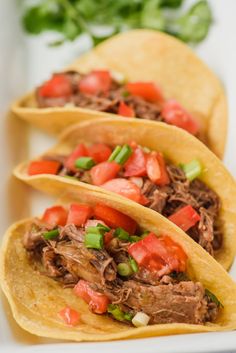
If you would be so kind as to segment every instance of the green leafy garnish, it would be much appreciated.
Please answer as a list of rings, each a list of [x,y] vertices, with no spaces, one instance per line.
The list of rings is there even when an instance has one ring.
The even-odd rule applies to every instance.
[[[212,302],[213,302],[219,307],[224,308],[224,306],[223,305],[213,293],[207,289],[205,289],[205,293],[209,298]]]
[[[72,41],[83,34],[89,35],[94,46],[115,34],[123,31],[135,28],[146,28],[163,31],[176,36],[186,42],[198,43],[205,38],[209,30],[212,20],[211,10],[206,0],[197,1],[184,15],[181,7],[185,0],[132,0],[128,1],[124,0],[40,0],[36,1],[24,0],[25,7],[22,20],[24,28],[28,33],[36,35],[48,30],[53,31],[59,34],[59,38],[50,44],[53,45],[59,45],[67,41]],[[180,8],[180,12],[175,10]]]

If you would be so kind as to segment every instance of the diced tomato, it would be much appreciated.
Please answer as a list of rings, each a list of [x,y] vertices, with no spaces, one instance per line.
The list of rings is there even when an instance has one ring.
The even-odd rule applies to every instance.
[[[81,157],[85,157],[88,156],[88,151],[86,146],[82,143],[80,143],[67,158],[65,162],[65,167],[70,170],[76,172],[77,170],[77,169],[74,164],[77,159]]]
[[[93,71],[87,75],[82,78],[79,83],[79,88],[80,92],[87,94],[96,94],[100,92],[107,92],[110,88],[112,80],[110,73],[106,70],[96,70],[98,71]]]
[[[134,234],[137,227],[137,223],[133,219],[126,215],[110,207],[103,204],[97,204],[94,209],[94,213],[95,217],[104,221],[108,226],[112,228],[116,228],[120,227],[126,230],[129,234]]]
[[[132,182],[131,181],[124,178],[117,178],[108,181],[100,186],[105,189],[113,192],[123,196],[134,201],[135,202],[140,203],[144,201],[146,199],[142,198],[142,194],[140,188]]]
[[[69,210],[67,221],[67,224],[73,224],[77,226],[83,226],[92,215],[93,213],[93,211],[91,207],[87,205],[83,204],[71,204]]]
[[[165,161],[161,153],[155,152],[150,152],[147,157],[146,168],[147,174],[150,180],[154,183],[158,185],[165,185],[169,184],[170,180],[168,174],[165,163]]]
[[[67,97],[71,95],[72,93],[72,87],[69,79],[66,75],[62,73],[63,74],[54,74],[51,79],[44,83],[38,90],[38,94],[43,97],[54,98],[63,97]]]
[[[198,122],[193,118],[191,114],[186,111],[179,103],[174,100],[170,100],[166,102],[165,103],[162,109],[161,114],[165,121],[165,122],[183,129],[194,135],[196,135],[199,130],[200,127]]]
[[[33,161],[29,164],[28,169],[28,173],[31,177],[33,175],[44,174],[57,174],[61,165],[61,163],[57,161],[47,160],[40,160],[38,161]]]
[[[110,231],[105,233],[104,236],[104,240],[105,246],[107,246],[113,238],[113,231],[112,230]]]
[[[42,217],[42,220],[50,225],[55,226],[59,225],[64,226],[65,226],[67,219],[68,213],[66,209],[61,206],[52,206],[54,207],[48,208],[46,209]]]
[[[75,310],[69,307],[66,307],[63,309],[58,313],[59,315],[64,321],[67,325],[71,326],[75,326],[79,323],[80,319],[80,314]]]
[[[143,150],[139,147],[138,147],[134,149],[132,154],[129,158],[127,162],[125,163],[124,168],[125,171],[124,174],[125,177],[138,176],[145,176],[146,174],[146,164],[147,156]]]
[[[120,170],[120,165],[114,161],[108,162],[110,161],[106,161],[96,165],[90,170],[90,174],[92,179],[92,184],[97,185],[101,185],[105,183],[107,181],[116,177],[116,176]]]
[[[176,212],[167,218],[174,223],[184,231],[186,232],[188,230],[192,227],[198,222],[200,221],[200,215],[195,211],[191,205],[186,205],[188,206],[183,207]]]
[[[186,270],[186,266],[187,256],[181,247],[176,243],[168,236],[163,236],[158,238],[154,233],[151,233],[143,239],[137,242],[130,245],[128,249],[129,254],[133,257],[140,266],[147,268],[150,270],[156,270],[159,275],[167,274],[173,271],[181,272]]]
[[[110,302],[108,297],[107,296],[95,291],[90,287],[89,282],[88,282],[84,280],[80,280],[74,288],[74,290],[75,294],[81,298],[88,304],[91,311],[98,314],[102,314],[106,312],[109,302]]]
[[[163,103],[164,99],[163,95],[160,89],[157,85],[152,82],[132,82],[126,84],[126,88],[129,93],[136,96],[139,96],[150,102],[156,102]]]
[[[112,150],[108,145],[101,143],[96,143],[98,144],[94,144],[88,148],[88,154],[96,163],[100,163],[108,160],[112,152]]]
[[[135,113],[133,109],[125,103],[122,101],[121,101],[118,108],[118,114],[122,116],[129,117],[134,117],[135,115]]]

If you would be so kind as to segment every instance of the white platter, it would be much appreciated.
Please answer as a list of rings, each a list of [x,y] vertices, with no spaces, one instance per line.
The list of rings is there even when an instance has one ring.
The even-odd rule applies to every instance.
[[[1,208],[0,237],[11,222],[30,214],[39,214],[52,200],[36,192],[32,192],[26,187],[9,179],[12,167],[22,159],[39,154],[51,146],[54,140],[40,132],[28,127],[23,123],[12,118],[5,119],[8,104],[16,97],[48,77],[51,72],[61,68],[66,65],[79,54],[77,42],[50,51],[44,44],[50,39],[47,35],[37,38],[26,38],[22,33],[17,22],[18,12],[14,1],[0,0],[1,9],[0,14],[1,29],[0,34],[0,144],[1,164],[0,169],[1,181],[0,186]],[[123,350],[138,353],[187,353],[236,352],[236,332],[184,335],[135,340],[100,343],[83,343],[79,344],[60,342],[39,338],[24,331],[15,323],[5,298],[0,295],[0,352],[14,353],[19,352],[42,352],[46,353],[54,351],[61,352],[91,353],[97,350],[104,353],[119,353]],[[236,178],[236,160],[235,156],[236,146],[236,105],[235,101],[236,87],[236,0],[210,0],[214,13],[215,23],[207,40],[196,48],[197,52],[203,59],[216,73],[225,85],[229,101],[229,133],[225,161],[226,165]],[[236,262],[229,273],[236,279]],[[85,47],[88,44],[85,37],[83,41]],[[193,1],[188,0],[187,5]],[[28,203],[30,193],[30,205]]]

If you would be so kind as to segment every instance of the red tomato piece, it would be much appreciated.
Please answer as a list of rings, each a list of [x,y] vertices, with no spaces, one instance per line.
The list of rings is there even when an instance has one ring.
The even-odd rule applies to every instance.
[[[77,169],[74,164],[77,159],[81,157],[85,157],[88,156],[88,151],[86,146],[82,143],[80,143],[67,158],[65,162],[65,167],[70,170],[76,172],[77,170]]]
[[[146,174],[146,164],[147,156],[143,150],[139,147],[138,147],[134,149],[132,154],[129,158],[127,162],[125,163],[124,168],[125,171],[124,174],[125,177],[138,176],[145,176]]]
[[[186,111],[179,103],[174,100],[170,100],[166,102],[165,103],[162,109],[161,114],[164,119],[166,123],[173,125],[174,125],[185,130],[194,135],[196,135],[199,130],[200,127],[198,122],[193,118],[191,114]]]
[[[200,221],[200,215],[195,211],[191,205],[186,205],[188,206],[183,207],[167,218],[174,223],[184,231],[186,232],[198,222]]]
[[[147,174],[150,180],[154,183],[158,185],[165,185],[169,184],[170,180],[168,174],[165,163],[165,161],[161,153],[154,152],[150,152],[147,157],[146,168]]]
[[[96,143],[98,144],[94,144],[88,148],[88,156],[90,156],[96,163],[100,163],[108,160],[112,152],[112,150],[108,145],[101,143]]]
[[[126,88],[129,93],[136,96],[139,96],[150,102],[156,102],[163,103],[164,99],[163,95],[160,89],[155,83],[151,82],[132,82],[126,84]]]
[[[42,217],[42,220],[50,225],[55,226],[59,225],[64,226],[65,226],[67,220],[68,212],[66,209],[61,206],[54,206],[50,208],[48,208],[46,209]]]
[[[67,224],[73,224],[77,226],[83,226],[92,215],[93,213],[93,211],[91,207],[87,205],[83,204],[71,204],[69,210],[67,221]]]
[[[69,307],[66,307],[63,309],[58,313],[59,315],[64,321],[67,325],[71,326],[75,326],[79,323],[80,319],[80,314],[75,310]]]
[[[107,92],[110,88],[112,80],[109,71],[105,70],[96,70],[98,71],[93,71],[87,75],[82,78],[79,83],[79,88],[80,92],[87,94],[96,94],[100,92]]]
[[[125,103],[122,101],[121,101],[118,108],[118,114],[122,116],[129,117],[134,117],[135,115],[135,113],[133,109]]]
[[[141,200],[143,200],[140,188],[132,182],[129,180],[122,178],[118,178],[107,181],[106,183],[105,183],[101,185],[101,187],[107,190],[111,191],[127,198],[130,199],[135,202],[140,203]]]
[[[168,274],[173,271],[185,271],[186,267],[187,256],[181,247],[176,243],[168,236],[163,236],[158,238],[154,233],[151,233],[143,239],[137,242],[130,245],[128,249],[129,254],[134,258],[139,265],[149,269],[158,271],[158,275]]]
[[[110,231],[104,234],[104,240],[105,246],[107,246],[113,238],[113,231]]]
[[[109,161],[105,161],[105,162],[100,163],[91,168],[90,173],[92,180],[92,184],[97,185],[101,185],[105,183],[107,181],[116,177],[116,176],[120,170],[120,165],[114,161],[110,162]]]
[[[102,314],[106,312],[109,302],[110,302],[108,297],[107,296],[95,291],[90,287],[89,282],[88,282],[84,280],[80,280],[74,288],[74,290],[75,294],[81,298],[88,304],[91,311],[98,314]]]
[[[33,175],[44,174],[57,174],[61,165],[61,163],[57,161],[47,160],[40,160],[38,161],[33,161],[29,164],[28,169],[28,173],[31,177]]]
[[[45,82],[38,90],[39,95],[43,97],[54,98],[63,97],[67,97],[71,95],[72,93],[72,86],[70,80],[66,75],[62,73],[63,74],[54,74],[51,79]]]
[[[117,210],[103,204],[97,204],[94,209],[94,213],[95,217],[104,221],[108,226],[112,228],[116,228],[120,227],[126,230],[129,234],[134,234],[137,227],[137,223],[131,218],[129,216],[125,215]]]

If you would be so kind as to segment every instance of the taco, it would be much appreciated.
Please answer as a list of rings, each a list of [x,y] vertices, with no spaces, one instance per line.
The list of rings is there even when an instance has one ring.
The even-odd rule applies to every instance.
[[[89,121],[72,126],[62,134],[57,145],[43,155],[32,161],[23,163],[16,168],[14,172],[15,176],[34,187],[58,196],[57,185],[62,184],[66,190],[71,190],[76,193],[82,187],[88,190],[99,190],[104,193],[112,194],[116,193],[142,205],[160,213],[176,224],[213,256],[227,269],[231,266],[236,250],[236,189],[234,180],[219,160],[199,141],[186,132],[163,123],[145,122],[136,119],[114,118]],[[48,189],[47,181],[52,180],[53,187]]]
[[[117,35],[101,44],[68,67],[66,71],[54,74],[48,81],[34,91],[15,102],[12,107],[13,112],[25,120],[50,133],[58,133],[71,124],[87,119],[95,119],[99,117],[110,117],[116,114],[164,122],[180,127],[197,136],[216,154],[222,159],[225,144],[227,125],[227,112],[226,99],[221,85],[215,76],[195,55],[191,49],[178,40],[165,34],[147,30],[136,30]]]
[[[64,204],[58,204],[45,210],[43,217],[24,220],[11,226],[5,235],[1,252],[0,274],[2,287],[9,301],[15,319],[24,329],[39,336],[80,341],[95,341],[187,333],[227,330],[236,329],[236,288],[231,278],[219,264],[181,230],[159,214],[155,215],[149,210],[120,198],[89,191],[82,188],[67,208]],[[53,182],[49,180],[48,187],[53,187]],[[64,190],[60,184],[60,193]]]

